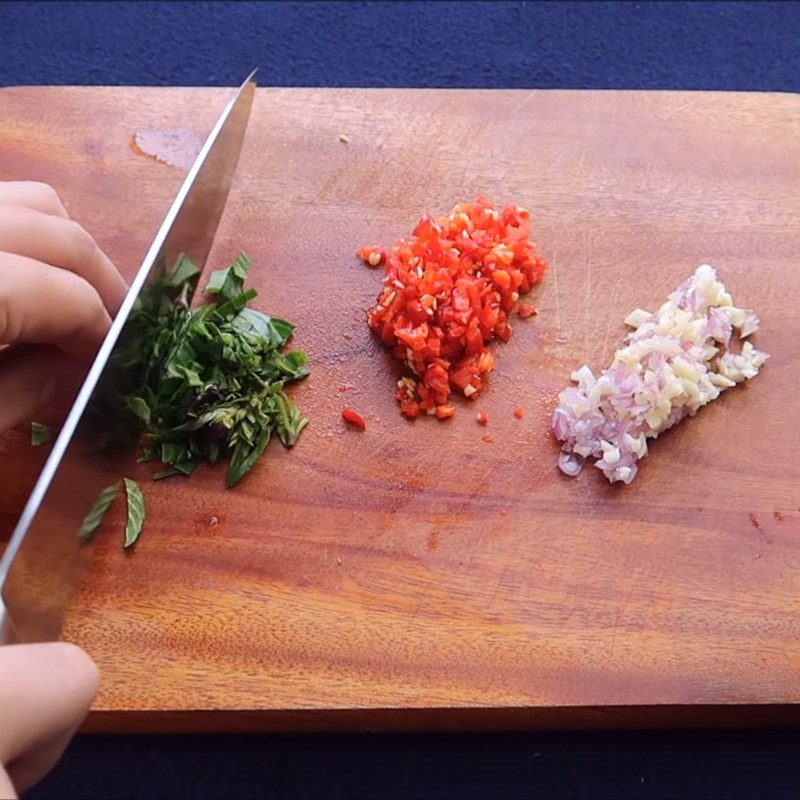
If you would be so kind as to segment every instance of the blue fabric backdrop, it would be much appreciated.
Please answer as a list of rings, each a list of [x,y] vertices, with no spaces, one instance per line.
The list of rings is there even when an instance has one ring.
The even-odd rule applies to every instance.
[[[655,88],[796,91],[800,86],[800,5],[793,3],[536,3],[302,2],[298,3],[0,2],[0,84],[143,84],[236,85],[255,64],[262,68],[261,82],[274,85]],[[800,795],[797,733],[674,734],[221,737],[79,737],[53,775],[30,795],[35,798],[453,797],[786,798]]]
[[[0,83],[234,85],[256,65],[263,68],[262,82],[275,85],[632,88],[797,90],[800,84],[800,14],[796,3],[526,2],[296,2],[292,3],[76,2],[20,3],[0,3]]]

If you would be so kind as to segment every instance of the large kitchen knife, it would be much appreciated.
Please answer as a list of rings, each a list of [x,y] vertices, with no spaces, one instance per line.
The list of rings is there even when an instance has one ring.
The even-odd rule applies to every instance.
[[[238,90],[211,131],[157,233],[104,340],[54,444],[0,562],[0,643],[48,641],[59,638],[66,608],[80,584],[91,547],[77,537],[80,526],[102,488],[120,480],[133,454],[92,452],[89,442],[92,433],[86,410],[98,396],[98,388],[114,381],[114,349],[119,339],[133,331],[125,326],[142,290],[169,269],[179,254],[187,254],[201,270],[205,264],[232,183],[248,121],[256,87],[255,70]]]

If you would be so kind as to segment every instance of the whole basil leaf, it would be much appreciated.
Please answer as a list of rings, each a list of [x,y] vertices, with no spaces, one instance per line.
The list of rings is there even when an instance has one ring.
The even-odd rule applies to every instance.
[[[123,479],[126,493],[127,505],[127,522],[125,532],[124,547],[128,548],[136,542],[140,534],[145,516],[145,504],[143,495],[139,486],[134,480],[127,478]]]
[[[78,534],[78,538],[84,541],[89,541],[101,523],[106,512],[112,503],[120,489],[121,484],[119,481],[108,486],[101,491],[94,503],[91,509],[84,519]]]

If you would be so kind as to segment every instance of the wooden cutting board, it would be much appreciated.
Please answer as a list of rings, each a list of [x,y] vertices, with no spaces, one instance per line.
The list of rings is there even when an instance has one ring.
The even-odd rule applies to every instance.
[[[800,100],[788,95],[636,92],[330,90],[260,89],[241,162],[211,262],[222,266],[241,248],[253,258],[259,308],[297,322],[296,344],[309,352],[313,374],[293,394],[312,422],[293,452],[273,444],[267,457],[235,491],[224,491],[220,469],[200,468],[192,479],[145,485],[149,514],[143,538],[131,554],[121,549],[121,509],[104,529],[65,632],[98,660],[104,680],[88,728],[95,730],[214,730],[347,727],[471,727],[663,724],[794,718],[800,699],[800,264]],[[377,297],[381,275],[353,257],[357,247],[406,236],[424,211],[440,213],[478,193],[531,208],[536,240],[552,267],[534,296],[540,316],[516,323],[510,343],[497,347],[498,366],[478,403],[459,402],[456,419],[405,421],[392,398],[398,371],[368,332],[363,312]],[[557,393],[579,365],[605,366],[624,333],[622,320],[633,307],[654,308],[703,261],[715,264],[738,304],[757,309],[764,323],[755,341],[773,356],[757,379],[732,391],[653,445],[633,486],[609,486],[594,468],[571,481],[559,473],[547,421]],[[217,89],[25,88],[0,91],[0,178],[46,180],[128,276],[136,268],[198,145],[232,92]],[[9,532],[42,461],[21,432],[10,432],[2,442],[0,525]],[[358,409],[369,421],[364,434],[343,426],[342,405]],[[492,444],[474,418],[478,409],[489,411]]]

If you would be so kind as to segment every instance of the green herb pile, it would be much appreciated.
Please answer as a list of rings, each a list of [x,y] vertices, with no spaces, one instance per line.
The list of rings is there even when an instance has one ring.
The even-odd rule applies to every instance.
[[[142,293],[131,315],[93,402],[87,411],[98,449],[143,447],[140,461],[159,461],[163,468],[154,475],[155,479],[191,474],[199,461],[229,460],[226,485],[232,487],[246,475],[263,453],[274,433],[287,448],[293,446],[308,421],[285,391],[286,384],[308,375],[306,354],[298,350],[283,351],[294,330],[291,324],[247,307],[257,292],[243,288],[250,262],[241,254],[229,268],[212,273],[205,290],[211,302],[192,308],[190,304],[200,274],[197,266],[184,254]],[[135,482],[125,479],[129,515],[124,546],[132,545],[140,532],[145,505]],[[84,539],[92,535],[120,487],[118,483],[104,489],[84,522],[81,534]]]

